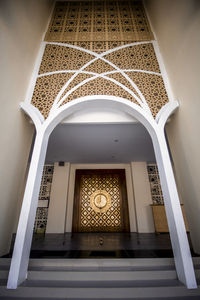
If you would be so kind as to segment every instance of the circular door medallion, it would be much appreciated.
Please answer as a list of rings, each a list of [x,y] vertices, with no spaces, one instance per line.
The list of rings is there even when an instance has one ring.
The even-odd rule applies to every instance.
[[[105,212],[110,208],[111,204],[111,198],[109,194],[104,190],[97,190],[91,195],[90,200],[91,207],[97,212]]]

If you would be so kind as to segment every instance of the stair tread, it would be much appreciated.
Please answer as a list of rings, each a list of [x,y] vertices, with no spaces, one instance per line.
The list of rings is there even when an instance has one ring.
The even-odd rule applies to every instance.
[[[181,300],[200,299],[200,289],[189,290],[178,282],[174,264],[174,260],[170,258],[159,259],[66,259],[31,259],[29,264],[28,279],[17,290],[9,290],[5,287],[8,275],[8,267],[10,263],[10,259],[0,259],[0,266],[2,266],[0,273],[0,299],[70,299],[74,300],[89,299],[124,299],[122,300],[131,299],[174,299],[176,298]],[[195,273],[200,280],[199,258],[192,259],[196,266]]]
[[[85,272],[75,271],[77,272],[54,271],[49,272],[43,271],[28,271],[28,280],[53,280],[57,281],[62,280],[66,280],[89,281],[87,280],[95,281],[99,280],[103,281],[108,280],[113,281],[113,280],[117,281],[136,280],[147,280],[175,279],[177,278],[175,270],[156,270],[150,271],[147,270],[143,271],[122,271],[118,272],[114,271],[102,271],[90,272],[92,271]],[[3,269],[0,273],[0,278],[6,278],[8,275],[8,271]]]
[[[174,258],[152,258],[120,259],[80,259],[82,258],[74,259],[62,259],[29,259],[29,268],[41,266],[39,267],[66,267],[70,268],[85,267],[125,267],[157,267],[157,266],[161,267],[165,266],[170,267],[174,267]],[[11,260],[10,258],[0,258],[0,267],[9,267]],[[200,257],[193,257],[193,261],[196,266],[200,267]]]
[[[103,299],[108,298],[113,299],[140,299],[144,298],[153,299],[164,297],[168,298],[173,297],[185,297],[200,296],[200,287],[197,289],[189,290],[183,286],[178,286],[174,287],[135,287],[117,288],[119,287],[111,288],[60,288],[38,287],[20,287],[16,290],[8,290],[4,287],[0,287],[0,296],[13,297],[20,297],[26,299],[31,295],[35,298],[62,299],[62,298],[73,299]]]
[[[94,272],[48,272],[32,271],[28,273],[28,279],[31,280],[45,279],[48,280],[69,280],[86,281],[90,280],[91,281],[107,281],[107,280],[111,281],[115,280],[115,281],[138,280],[148,280],[171,279],[175,279],[177,278],[176,271],[171,270],[167,270],[165,271],[145,271],[115,272],[101,272],[103,271]]]

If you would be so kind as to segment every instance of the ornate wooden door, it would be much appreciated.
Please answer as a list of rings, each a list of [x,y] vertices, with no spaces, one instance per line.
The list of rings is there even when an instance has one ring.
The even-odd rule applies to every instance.
[[[126,186],[125,171],[120,169],[121,170],[77,170],[76,174],[75,195],[74,200],[73,223],[73,232],[126,232],[130,231],[129,226],[129,218]]]

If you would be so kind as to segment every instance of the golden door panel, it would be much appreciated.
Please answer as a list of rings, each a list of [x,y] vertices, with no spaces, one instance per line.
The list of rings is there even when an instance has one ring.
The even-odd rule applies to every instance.
[[[73,230],[75,232],[120,232],[129,231],[129,226],[128,209],[125,176],[125,170],[77,170],[76,174],[75,197],[74,201]]]

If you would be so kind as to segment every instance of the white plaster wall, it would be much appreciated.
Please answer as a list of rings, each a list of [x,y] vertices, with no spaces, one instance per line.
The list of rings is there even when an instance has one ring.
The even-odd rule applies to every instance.
[[[137,120],[133,118],[133,117],[126,113],[118,110],[106,108],[104,108],[96,106],[95,108],[90,108],[78,111],[76,113],[72,114],[61,122],[63,123],[67,123],[71,124],[76,123],[87,123],[85,124],[91,123],[106,124],[110,123],[114,124],[125,123],[133,123],[137,122]]]
[[[199,86],[200,70],[200,33],[200,0],[175,0],[171,1],[165,0],[147,0],[145,3],[159,46],[169,78],[170,82],[175,98],[180,101],[180,107],[178,112],[167,126],[167,133],[172,154],[179,188],[184,205],[188,221],[194,250],[200,254],[200,236],[199,232],[200,224],[200,186],[199,182],[200,174],[200,140],[199,136],[200,120],[199,116],[200,108],[200,90]]]
[[[52,5],[52,1],[44,0],[0,0],[0,43],[1,47],[0,64],[1,107],[0,114],[0,126],[1,130],[0,145],[1,152],[0,159],[1,172],[0,177],[0,190],[1,194],[0,199],[0,255],[7,253],[10,243],[10,239],[19,213],[25,174],[28,157],[34,129],[33,127],[24,116],[19,109],[19,103],[24,100],[35,61],[41,40],[45,29]]]
[[[71,232],[72,230],[73,207],[74,196],[75,180],[76,169],[125,169],[126,183],[127,187],[127,191],[128,205],[129,213],[130,231],[135,233],[136,229],[136,218],[135,213],[134,196],[132,184],[131,170],[129,164],[71,164],[70,173],[69,185],[68,200],[67,206],[66,221],[66,232]]]
[[[63,166],[59,166],[59,163],[55,163],[54,166],[54,171],[51,189],[50,202],[49,208],[48,211],[48,217],[47,224],[46,233],[64,233],[65,231],[65,223],[66,209],[67,199],[68,187],[69,177],[70,167],[70,163],[65,163],[65,165]]]
[[[147,166],[146,162],[132,162],[131,165],[132,175],[134,194],[135,200],[135,204],[137,223],[137,228],[139,233],[150,233],[155,232],[155,230],[153,218],[152,209],[150,205],[152,204],[152,200],[150,186],[148,177]]]

